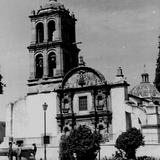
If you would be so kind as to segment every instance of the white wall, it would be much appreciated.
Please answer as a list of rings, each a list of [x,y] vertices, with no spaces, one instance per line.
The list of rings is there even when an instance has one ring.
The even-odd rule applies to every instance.
[[[45,101],[48,105],[48,107],[46,113],[47,117],[46,115],[47,133],[48,133],[52,136],[56,136],[57,134],[57,128],[56,111],[56,93],[52,92],[52,93],[41,94],[35,95],[31,95],[27,97],[27,104],[28,122],[28,127],[27,129],[31,132],[27,132],[26,135],[26,137],[37,137],[41,136],[44,132],[44,112],[42,106],[44,103]]]
[[[112,121],[113,133],[114,135],[118,135],[122,132],[126,131],[126,127],[125,110],[125,104],[124,102],[125,98],[125,94],[124,87],[116,87],[111,89],[111,97],[112,113]]]
[[[141,125],[145,125],[147,121],[147,118],[145,110],[144,110],[141,108],[137,106],[132,106],[132,121],[133,127],[137,127],[135,128],[140,129],[141,127]],[[140,125],[138,118],[139,120],[140,118],[141,123]]]
[[[57,129],[56,110],[56,93],[52,92],[53,93],[46,93],[34,95],[30,95],[24,98],[19,100],[14,103],[13,112],[13,118],[12,123],[13,121],[12,131],[12,135],[11,134],[11,106],[9,105],[7,110],[7,114],[9,118],[7,120],[7,126],[6,130],[7,132],[7,136],[12,136],[16,138],[27,138],[40,137],[43,135],[44,131],[44,112],[42,106],[45,101],[48,105],[48,107],[46,113],[46,119],[47,133],[51,136],[56,136],[57,134]]]
[[[26,97],[23,98],[18,100],[14,103],[12,115],[12,125],[13,123],[12,128],[12,136],[15,137],[25,137],[25,136],[28,131],[29,130],[25,130],[28,128],[28,115],[26,103]]]
[[[11,135],[11,104],[8,104],[6,107],[6,137],[12,136]]]

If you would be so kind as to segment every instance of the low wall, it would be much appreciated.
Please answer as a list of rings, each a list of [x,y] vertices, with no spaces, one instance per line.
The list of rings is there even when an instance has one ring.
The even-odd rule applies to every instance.
[[[159,157],[160,159],[160,144],[145,144],[145,146],[139,148],[136,153],[136,156],[142,156],[147,155],[145,156]],[[100,155],[100,159],[103,159],[105,157],[112,157],[113,153],[114,154],[116,150],[116,147],[115,149],[113,142],[111,145],[111,143],[109,144],[105,144],[101,145]],[[47,146],[47,160],[58,160],[59,154],[59,147],[57,146]],[[42,147],[37,147],[37,149],[36,160],[40,160],[42,158],[44,160],[44,148]],[[8,158],[6,155],[5,157],[1,156],[0,159],[1,160],[8,160]],[[99,153],[98,155],[97,154],[99,160]],[[24,158],[23,160],[25,160]]]
[[[145,144],[145,146],[141,147],[137,150],[137,156],[147,155],[148,156],[156,157],[160,158],[160,144],[155,144],[157,143],[153,144]]]
[[[137,149],[136,155],[137,157],[140,156],[145,156],[143,155],[149,156],[156,157],[160,158],[160,144],[145,144],[145,146],[143,146]],[[108,157],[112,157],[112,156],[115,152],[117,150],[114,146],[114,144],[108,144],[106,145],[102,145],[101,148],[100,155],[101,159],[106,156]]]
[[[137,151],[137,156],[145,156],[143,155],[155,157],[160,157],[160,144],[147,144],[143,147],[140,147]],[[113,143],[111,144],[105,144],[101,145],[100,155],[100,159],[104,158],[105,156],[108,157],[112,157],[116,150],[116,148],[115,148]],[[47,150],[47,160],[51,160],[55,159],[54,160],[58,159],[59,154],[59,150],[58,146],[54,147],[48,147]],[[36,160],[40,160],[40,158],[44,159],[44,148],[42,147],[40,148],[38,148],[36,158]],[[99,158],[99,155],[98,156]]]

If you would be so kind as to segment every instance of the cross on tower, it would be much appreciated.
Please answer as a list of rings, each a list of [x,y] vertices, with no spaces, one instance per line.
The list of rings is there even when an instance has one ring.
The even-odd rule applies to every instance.
[[[146,71],[146,65],[144,63],[144,74]]]

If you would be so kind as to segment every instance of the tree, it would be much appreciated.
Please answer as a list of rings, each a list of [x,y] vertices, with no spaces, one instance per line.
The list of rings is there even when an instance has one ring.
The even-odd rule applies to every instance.
[[[7,86],[2,82],[2,80],[3,78],[1,74],[0,75],[0,94],[3,94],[3,88]]]
[[[70,131],[69,135],[63,134],[65,135],[62,135],[59,147],[60,147],[60,151],[59,156],[60,156],[60,160],[71,160],[75,159],[80,160],[85,160],[90,159],[88,160],[93,160],[96,158],[98,150],[100,149],[100,143],[102,139],[102,136],[97,132],[96,131],[92,132],[92,130],[88,127],[84,125],[80,125],[79,127],[74,129]]]
[[[139,129],[134,128],[129,129],[128,131],[124,132],[120,135],[119,136],[116,141],[115,147],[121,151],[124,151],[125,153],[126,158],[129,159],[136,159],[136,149],[139,148],[139,147],[144,145],[144,138],[142,134]]]
[[[157,61],[156,67],[157,66],[156,68],[155,79],[155,81],[154,82],[156,87],[159,92],[160,92],[160,50],[158,56]],[[160,44],[158,48],[160,49]],[[159,38],[160,40],[160,35]]]

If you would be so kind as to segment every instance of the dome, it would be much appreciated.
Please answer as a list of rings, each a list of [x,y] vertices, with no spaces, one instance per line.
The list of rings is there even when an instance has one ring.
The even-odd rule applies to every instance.
[[[140,97],[145,98],[156,97],[160,97],[160,94],[156,88],[153,84],[149,82],[149,77],[148,73],[144,73],[140,76],[142,76],[142,82],[138,85],[137,85],[131,89],[130,94]]]
[[[56,1],[58,0],[49,0],[49,2],[44,5],[43,8],[43,9],[48,8],[52,8],[57,9],[62,7],[63,9],[64,7],[64,5],[58,2]]]
[[[147,97],[160,97],[160,94],[154,85],[150,83],[139,83],[141,84],[137,85],[131,89],[130,94],[140,97],[144,98]]]
[[[46,3],[42,6],[40,8],[38,12],[38,14],[43,14],[47,12],[47,13],[53,11],[61,10],[65,10],[64,5],[58,2],[56,1],[58,0],[48,0],[50,1]]]

